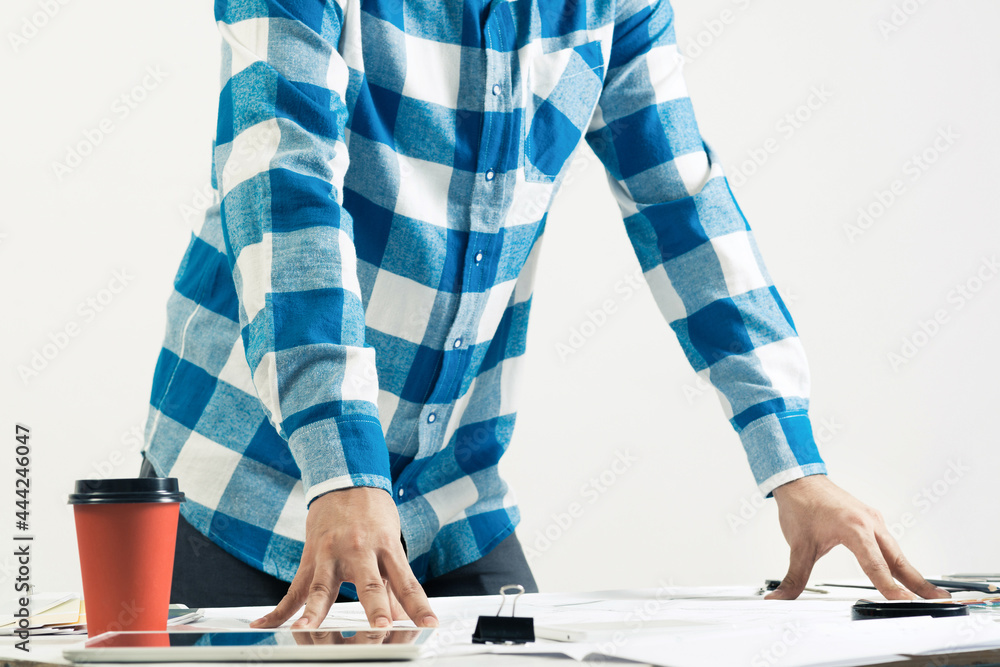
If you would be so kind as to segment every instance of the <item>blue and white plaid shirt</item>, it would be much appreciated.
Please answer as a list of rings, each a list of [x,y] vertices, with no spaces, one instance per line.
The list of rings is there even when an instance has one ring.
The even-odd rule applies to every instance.
[[[826,472],[809,426],[807,363],[792,321],[768,275],[719,164],[700,135],[683,79],[670,4],[664,0],[476,0],[433,2],[388,0],[216,0],[216,16],[223,39],[223,69],[214,160],[214,182],[221,202],[209,210],[183,257],[168,306],[168,327],[154,376],[146,453],[158,474],[177,477],[188,498],[181,511],[192,525],[243,561],[288,581],[300,562],[307,504],[325,492],[357,485],[384,488],[396,501],[412,567],[421,582],[476,560],[513,532],[520,513],[496,466],[512,436],[535,268],[547,213],[569,156],[584,137],[604,165],[646,280],[694,369],[718,389],[725,412],[742,441],[762,493],[804,475]]]

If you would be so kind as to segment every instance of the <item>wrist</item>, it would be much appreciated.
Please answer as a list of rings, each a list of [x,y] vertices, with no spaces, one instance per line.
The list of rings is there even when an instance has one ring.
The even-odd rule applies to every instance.
[[[780,500],[783,496],[794,495],[811,490],[819,485],[829,483],[829,479],[825,473],[813,473],[795,479],[785,483],[773,489],[772,493],[776,500]]]

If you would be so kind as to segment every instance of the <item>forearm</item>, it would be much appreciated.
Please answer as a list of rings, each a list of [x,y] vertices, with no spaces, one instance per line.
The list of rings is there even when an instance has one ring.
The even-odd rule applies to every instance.
[[[365,323],[353,236],[353,219],[343,206],[343,183],[349,160],[343,133],[347,116],[344,98],[348,77],[347,66],[336,50],[341,27],[322,15],[307,15],[304,9],[266,3],[249,11],[244,5],[218,3],[217,17],[224,44],[223,68],[228,77],[221,92],[214,162],[222,201],[221,214],[226,250],[239,303],[239,319],[248,363],[259,400],[278,433],[286,440],[300,470],[308,501],[325,491],[356,485],[390,488],[388,458],[377,410],[378,387],[373,349],[365,345]]]

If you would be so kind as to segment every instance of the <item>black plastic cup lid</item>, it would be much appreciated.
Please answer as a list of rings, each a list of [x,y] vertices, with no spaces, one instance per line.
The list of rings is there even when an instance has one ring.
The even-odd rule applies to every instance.
[[[898,618],[918,616],[944,617],[969,615],[969,609],[967,605],[943,602],[903,601],[874,602],[867,600],[860,600],[852,606],[852,620],[864,620],[880,618]]]
[[[184,502],[184,494],[178,490],[177,478],[126,478],[124,479],[98,479],[76,480],[75,485],[75,492],[69,496],[68,504],[97,504],[163,502]]]

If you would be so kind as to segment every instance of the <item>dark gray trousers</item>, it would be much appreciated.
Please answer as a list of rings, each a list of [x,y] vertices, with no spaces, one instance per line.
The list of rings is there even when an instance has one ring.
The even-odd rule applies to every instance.
[[[287,592],[289,584],[238,559],[204,536],[181,516],[178,525],[170,602],[193,607],[275,606]],[[515,534],[511,534],[481,559],[423,583],[426,594],[431,597],[497,594],[501,586],[508,584],[522,584],[527,592],[537,592],[537,587],[521,546]],[[139,477],[154,477],[158,475],[144,457]]]

